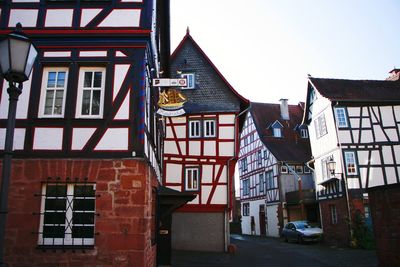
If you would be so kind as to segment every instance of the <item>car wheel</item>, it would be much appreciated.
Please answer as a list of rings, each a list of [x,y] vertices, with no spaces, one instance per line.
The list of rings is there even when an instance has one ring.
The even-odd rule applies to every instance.
[[[303,239],[302,236],[299,235],[298,238],[298,243],[301,244],[303,243]]]

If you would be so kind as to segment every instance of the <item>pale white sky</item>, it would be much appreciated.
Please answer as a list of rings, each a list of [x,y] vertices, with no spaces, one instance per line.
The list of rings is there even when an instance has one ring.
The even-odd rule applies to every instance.
[[[393,66],[400,67],[400,37],[399,33],[400,17],[400,1],[396,0],[229,0],[171,0],[171,38],[173,51],[186,33],[186,27],[189,26],[191,35],[235,89],[245,97],[252,101],[265,102],[277,102],[281,98],[288,98],[293,105],[299,101],[305,101],[307,74],[317,77],[359,79],[385,79]]]

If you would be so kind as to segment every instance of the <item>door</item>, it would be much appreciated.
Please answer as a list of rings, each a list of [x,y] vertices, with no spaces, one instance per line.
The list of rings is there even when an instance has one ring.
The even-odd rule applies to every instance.
[[[260,234],[261,236],[265,236],[266,234],[266,228],[265,211],[265,207],[263,204],[259,206],[259,220],[260,230]]]

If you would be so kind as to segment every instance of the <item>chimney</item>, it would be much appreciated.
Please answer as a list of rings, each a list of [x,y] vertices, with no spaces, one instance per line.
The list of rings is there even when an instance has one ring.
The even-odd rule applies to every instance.
[[[400,79],[400,69],[396,68],[395,68],[389,72],[390,74],[391,75],[387,78],[386,79],[386,80],[393,81],[399,81]]]
[[[279,100],[281,102],[280,105],[281,118],[284,120],[288,120],[290,119],[289,115],[288,100],[289,99],[285,99],[283,98]]]

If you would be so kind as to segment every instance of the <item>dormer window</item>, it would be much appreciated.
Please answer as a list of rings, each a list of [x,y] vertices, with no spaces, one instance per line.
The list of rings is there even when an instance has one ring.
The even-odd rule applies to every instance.
[[[300,132],[301,138],[308,138],[308,130],[306,129],[300,129]]]
[[[270,127],[271,128],[273,137],[281,138],[282,136],[282,130],[283,126],[279,121],[275,121]]]

